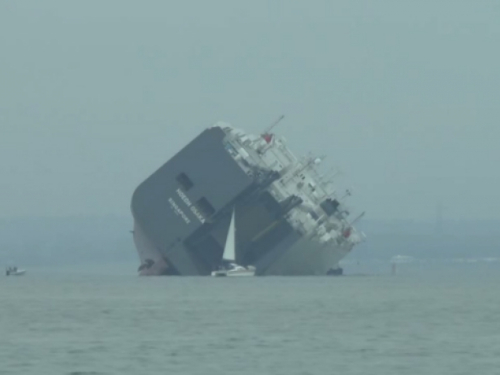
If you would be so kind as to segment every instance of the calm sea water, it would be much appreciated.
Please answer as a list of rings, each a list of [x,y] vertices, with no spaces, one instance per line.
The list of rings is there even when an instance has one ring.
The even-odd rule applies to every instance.
[[[3,277],[0,282],[0,374],[265,374],[441,374],[500,374],[500,264],[481,268],[474,266],[455,267],[444,272],[422,272],[417,269],[400,270],[399,275],[354,275],[338,278],[323,277],[218,279],[197,277],[139,278],[134,275],[103,275],[82,272],[75,274],[32,272],[23,277]]]

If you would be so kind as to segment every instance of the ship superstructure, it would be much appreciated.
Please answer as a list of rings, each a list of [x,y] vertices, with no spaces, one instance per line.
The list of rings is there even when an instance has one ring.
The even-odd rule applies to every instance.
[[[255,275],[320,275],[341,273],[338,263],[365,236],[355,229],[342,199],[336,197],[333,187],[323,180],[316,168],[323,158],[310,156],[298,159],[289,149],[284,139],[268,131],[261,135],[250,135],[225,123],[218,123],[204,131],[137,188],[132,199],[132,212],[135,220],[134,239],[141,261],[140,273],[144,275],[172,274],[191,275],[209,275],[221,262],[232,213],[236,211],[235,260],[237,264],[255,267]]]

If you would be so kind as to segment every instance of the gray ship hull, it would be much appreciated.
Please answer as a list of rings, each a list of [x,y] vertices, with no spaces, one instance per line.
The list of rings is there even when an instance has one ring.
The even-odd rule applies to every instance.
[[[255,266],[255,275],[309,275],[326,274],[329,269],[338,267],[338,262],[353,247],[347,244],[330,242],[326,245],[305,235],[292,226],[287,216],[290,209],[290,200],[279,201],[268,190],[269,186],[279,178],[279,174],[271,170],[255,170],[251,173],[235,160],[224,145],[226,134],[220,127],[213,127],[204,131],[141,184],[135,191],[132,198],[131,209],[134,220],[133,238],[141,263],[139,270],[140,275],[208,275],[220,265],[232,209],[236,212],[236,260],[237,264]]]

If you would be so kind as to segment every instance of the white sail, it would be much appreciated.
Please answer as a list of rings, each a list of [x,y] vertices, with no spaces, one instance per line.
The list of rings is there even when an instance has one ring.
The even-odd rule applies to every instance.
[[[234,262],[235,260],[235,212],[233,208],[233,210],[231,220],[227,236],[223,255],[223,259],[226,260]]]

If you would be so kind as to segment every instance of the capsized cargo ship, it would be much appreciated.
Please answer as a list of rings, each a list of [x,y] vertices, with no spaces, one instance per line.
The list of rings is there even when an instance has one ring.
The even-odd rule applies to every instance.
[[[233,213],[235,226],[235,262],[239,265],[255,268],[255,275],[342,275],[339,263],[366,236],[352,225],[364,214],[351,221],[344,201],[350,193],[338,198],[333,187],[317,170],[322,158],[311,156],[297,158],[289,149],[284,138],[272,133],[273,125],[262,135],[250,135],[226,123],[220,122],[206,129],[136,188],[132,198],[131,209],[134,220],[133,238],[141,263],[138,270],[140,275],[209,275],[221,265],[227,235]]]

